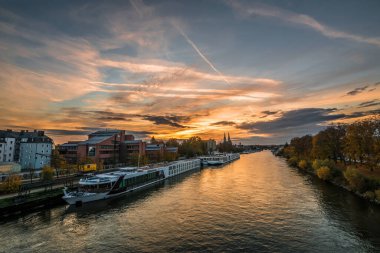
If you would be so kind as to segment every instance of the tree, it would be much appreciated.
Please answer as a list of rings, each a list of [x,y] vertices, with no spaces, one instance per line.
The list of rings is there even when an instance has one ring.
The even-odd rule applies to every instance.
[[[42,175],[42,180],[45,181],[51,181],[53,178],[54,173],[54,169],[52,167],[48,166],[44,166],[42,170],[41,177]]]
[[[183,141],[179,148],[179,153],[187,157],[193,157],[196,155],[201,155],[205,154],[205,151],[204,144],[201,138],[197,136],[193,136],[187,140]]]
[[[10,193],[12,192],[16,192],[18,191],[21,184],[21,178],[20,176],[15,174],[12,174],[8,176],[5,181],[1,184],[1,188],[0,188],[2,192]]]
[[[54,168],[56,173],[56,177],[57,177],[61,174],[67,174],[68,165],[66,161],[63,156],[59,154],[59,152],[58,148],[55,148],[52,153],[51,158],[51,167]]]
[[[356,164],[358,160],[362,164],[365,162],[371,162],[374,156],[375,149],[376,145],[375,142],[376,131],[377,133],[376,126],[377,125],[376,121],[370,120],[364,120],[362,121],[356,122],[352,124],[347,127],[345,152],[347,153],[351,161],[353,160]]]
[[[156,140],[154,136],[152,136],[150,143],[153,144],[158,144],[158,142]]]
[[[174,138],[170,138],[166,143],[166,146],[169,147],[178,147],[180,146],[178,141],[176,141],[178,140]]]
[[[336,162],[338,159],[345,160],[343,153],[343,146],[345,135],[345,128],[342,124],[337,126],[331,126],[315,135],[312,140],[312,153],[314,158],[321,159],[332,159]]]
[[[96,170],[99,171],[103,170],[104,168],[104,164],[103,160],[99,160],[96,164]]]
[[[132,155],[131,153],[130,159],[131,165],[136,166],[144,166],[148,164],[149,162],[149,160],[147,156],[145,155],[140,155],[137,153],[133,153]]]
[[[310,135],[305,135],[305,136],[298,138],[300,137],[293,138],[291,141],[290,145],[293,147],[294,147],[294,155],[299,159],[305,159],[309,158],[311,153],[312,147],[312,136]]]

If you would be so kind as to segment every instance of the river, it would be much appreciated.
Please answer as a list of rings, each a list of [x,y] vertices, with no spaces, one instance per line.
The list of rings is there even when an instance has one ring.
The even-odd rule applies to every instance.
[[[380,252],[380,207],[366,202],[352,194],[287,166],[284,160],[274,156],[268,151],[244,155],[238,160],[222,167],[208,168],[170,180],[161,185],[129,197],[85,206],[80,208],[70,208],[60,206],[0,222],[0,252],[223,252]]]

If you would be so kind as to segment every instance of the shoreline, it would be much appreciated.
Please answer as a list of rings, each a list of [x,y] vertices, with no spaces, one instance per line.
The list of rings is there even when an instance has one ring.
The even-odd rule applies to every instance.
[[[342,180],[327,179],[325,180],[320,178],[317,174],[313,168],[308,167],[305,169],[301,168],[297,165],[293,165],[289,164],[289,160],[287,157],[280,155],[275,155],[282,158],[287,162],[287,163],[289,167],[297,169],[298,171],[306,173],[318,179],[327,183],[329,183],[335,186],[345,190],[353,194],[362,199],[374,204],[379,205],[380,205],[380,201],[376,200],[376,197],[375,199],[371,199],[365,196],[365,192],[361,193],[357,191],[352,190],[348,185],[338,182]]]

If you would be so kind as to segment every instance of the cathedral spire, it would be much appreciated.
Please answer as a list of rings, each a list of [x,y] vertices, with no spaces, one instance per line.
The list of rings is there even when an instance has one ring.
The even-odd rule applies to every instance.
[[[228,142],[231,143],[230,135],[228,131]]]
[[[224,143],[226,143],[226,135],[224,131]]]

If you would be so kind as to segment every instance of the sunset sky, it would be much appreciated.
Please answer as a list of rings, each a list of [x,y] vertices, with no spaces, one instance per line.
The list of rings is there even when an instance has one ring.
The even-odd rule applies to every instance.
[[[185,138],[196,135],[205,139],[214,138],[219,141],[227,131],[235,143],[254,144],[281,144],[293,137],[317,132],[327,125],[338,122],[349,122],[380,113],[380,1],[290,1],[137,1],[40,1],[2,0],[0,6],[0,129],[43,129],[58,144],[70,140],[84,140],[89,132],[105,128],[123,129],[139,138],[149,138],[154,135],[156,139]]]

